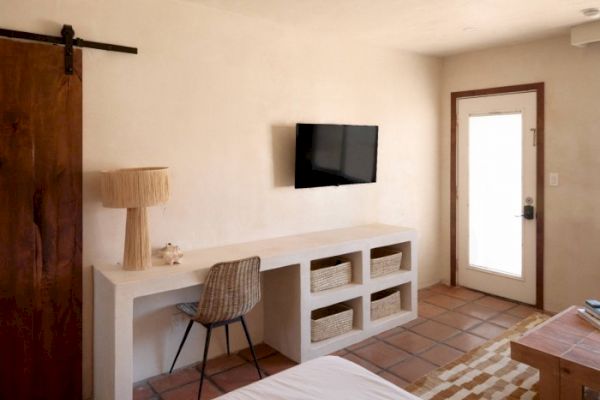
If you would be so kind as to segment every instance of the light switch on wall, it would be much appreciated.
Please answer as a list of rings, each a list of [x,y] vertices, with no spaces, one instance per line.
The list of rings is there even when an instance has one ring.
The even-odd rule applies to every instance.
[[[552,186],[559,186],[559,174],[557,173],[550,173],[549,176],[549,185]]]

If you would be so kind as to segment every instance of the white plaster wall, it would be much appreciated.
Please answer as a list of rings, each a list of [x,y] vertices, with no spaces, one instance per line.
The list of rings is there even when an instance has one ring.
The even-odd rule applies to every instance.
[[[178,0],[1,0],[0,23],[2,27],[57,35],[63,22],[74,25],[78,37],[140,47],[137,56],[84,49],[84,105],[84,395],[91,396],[92,344],[92,294],[91,265],[99,259],[120,260],[125,222],[125,210],[104,209],[99,202],[97,170],[116,167],[163,165],[171,167],[172,197],[168,204],[150,210],[152,244],[158,246],[170,241],[189,249],[373,222],[405,225],[419,229],[421,284],[437,282],[439,259],[439,94],[440,60],[387,49],[363,47],[353,42],[329,41],[258,19],[249,18]],[[380,125],[378,180],[377,184],[300,190],[293,189],[294,125],[298,121]],[[168,367],[184,326],[173,313],[172,303],[198,298],[198,287],[141,299],[135,303],[135,380],[162,372]],[[201,331],[196,327],[180,365],[201,359]],[[262,335],[260,306],[250,318],[254,339],[260,343]],[[222,350],[222,340],[216,342],[212,356]],[[234,348],[243,344],[237,339]]]
[[[600,45],[583,48],[571,47],[567,35],[524,44],[491,49],[445,58],[443,66],[441,130],[441,198],[442,214],[441,251],[443,255],[442,276],[449,281],[449,211],[450,193],[449,189],[450,143],[450,92],[536,82],[545,82],[546,95],[545,104],[546,139],[545,154],[545,281],[545,308],[551,311],[559,311],[573,304],[581,304],[584,299],[600,297],[600,247],[597,242],[600,235],[600,156],[600,136],[598,132],[600,117]],[[560,187],[548,187],[548,172],[559,172]]]

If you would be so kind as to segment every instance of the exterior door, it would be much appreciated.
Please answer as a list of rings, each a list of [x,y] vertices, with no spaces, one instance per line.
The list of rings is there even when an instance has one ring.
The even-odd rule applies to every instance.
[[[81,211],[82,113],[81,50],[74,50],[74,75],[64,75],[64,51],[63,47],[1,39],[0,44],[0,399],[76,399],[82,397],[82,308]]]
[[[460,285],[493,294],[531,304],[536,303],[536,92],[526,92],[459,99],[457,109],[457,150],[457,239],[458,281]]]

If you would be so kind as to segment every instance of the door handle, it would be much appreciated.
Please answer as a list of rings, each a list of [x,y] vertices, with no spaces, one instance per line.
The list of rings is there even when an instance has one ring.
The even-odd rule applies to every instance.
[[[528,220],[533,220],[535,217],[535,213],[534,206],[530,205],[525,205],[523,208],[523,214],[519,215],[515,215],[515,217],[522,217]]]
[[[532,205],[524,205],[523,208],[523,213],[522,217],[528,220],[533,220],[535,217],[535,213],[534,206]]]

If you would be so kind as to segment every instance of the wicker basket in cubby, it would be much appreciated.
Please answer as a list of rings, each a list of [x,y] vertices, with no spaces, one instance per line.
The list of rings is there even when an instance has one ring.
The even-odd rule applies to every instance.
[[[334,257],[336,258],[331,258],[314,261],[311,264],[310,278],[311,284],[311,292],[316,292],[348,284],[352,281],[352,265],[350,261],[341,257]]]
[[[401,296],[398,288],[392,288],[372,294],[370,307],[371,311],[371,321],[376,320],[394,314],[401,312]]]
[[[385,248],[378,248],[371,251],[371,270],[370,272],[371,278],[374,278],[392,273],[401,270],[402,252],[393,249]]]
[[[311,342],[317,342],[346,333],[352,330],[353,324],[353,309],[347,305],[339,303],[334,305],[313,311],[311,317]]]

